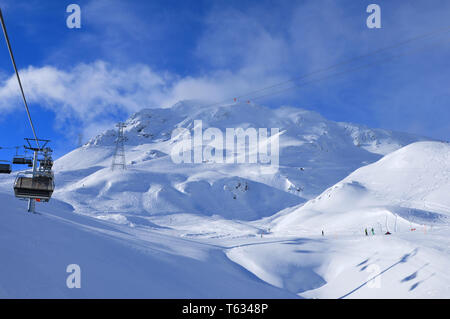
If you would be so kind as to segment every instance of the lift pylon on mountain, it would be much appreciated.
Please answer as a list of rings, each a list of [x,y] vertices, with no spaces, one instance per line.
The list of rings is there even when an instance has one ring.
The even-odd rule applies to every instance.
[[[121,168],[123,170],[127,169],[126,168],[125,152],[124,143],[125,139],[123,131],[126,126],[125,123],[120,122],[115,126],[118,127],[118,136],[116,140],[116,145],[111,168],[113,170],[117,167]]]

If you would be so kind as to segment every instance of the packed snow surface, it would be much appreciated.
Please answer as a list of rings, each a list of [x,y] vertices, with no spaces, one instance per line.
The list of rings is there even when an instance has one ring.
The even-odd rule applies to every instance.
[[[353,124],[332,122],[315,113],[290,107],[271,109],[251,104],[239,104],[199,108],[197,101],[181,102],[169,109],[147,109],[133,115],[125,124],[127,170],[110,170],[116,132],[110,129],[56,161],[54,166],[57,189],[50,203],[37,203],[38,214],[26,214],[26,202],[15,199],[12,190],[13,176],[1,176],[0,181],[0,197],[2,204],[0,219],[0,298],[36,298],[47,297],[78,298],[112,297],[167,298],[450,298],[450,195],[450,147],[449,143],[429,141],[407,134],[367,128]],[[194,130],[194,120],[203,120],[203,128],[214,127],[224,130],[229,127],[279,128],[283,133],[280,137],[280,166],[277,171],[265,172],[260,164],[174,163],[170,156],[172,130],[181,127]],[[66,267],[77,263],[81,269],[81,288],[68,289]]]

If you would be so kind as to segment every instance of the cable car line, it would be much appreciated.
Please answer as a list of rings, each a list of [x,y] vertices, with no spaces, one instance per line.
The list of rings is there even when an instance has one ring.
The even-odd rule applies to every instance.
[[[209,104],[201,106],[205,108],[219,105],[230,101],[239,99],[250,96],[256,93],[263,92],[270,89],[289,83],[308,78],[308,77],[333,70],[341,66],[347,65],[364,58],[368,57],[393,49],[401,47],[419,40],[425,39],[436,35],[443,34],[450,32],[450,26],[445,26],[447,27],[440,28],[433,31],[416,36],[397,43],[357,56],[337,63],[324,68],[313,71],[300,76],[294,77],[284,81],[259,89],[237,96],[232,97],[222,101]]]
[[[277,91],[258,96],[252,98],[252,100],[257,100],[269,96],[281,93],[292,89],[301,88],[307,84],[318,82],[325,80],[329,78],[342,75],[362,69],[370,67],[379,64],[396,59],[396,58],[404,56],[413,52],[416,52],[424,48],[420,48],[420,49],[412,51],[406,52],[380,60],[369,63],[362,65],[340,72],[331,74],[324,77],[318,79],[314,79],[301,83],[294,84],[294,85]]]
[[[54,177],[52,169],[53,164],[52,155],[52,149],[46,146],[51,141],[38,138],[31,116],[13,54],[2,13],[0,8],[0,18],[4,35],[19,85],[22,97],[27,113],[28,119],[32,129],[34,138],[24,138],[28,145],[24,145],[25,150],[31,150],[34,154],[33,159],[22,156],[18,156],[18,146],[16,151],[16,155],[13,160],[13,164],[24,164],[32,167],[32,171],[26,171],[18,174],[14,182],[14,193],[16,198],[28,200],[28,212],[35,213],[35,203],[43,201],[48,202],[52,195],[55,188],[54,181]],[[32,146],[33,139],[36,143],[37,148]],[[7,167],[4,166],[5,173],[7,173]],[[0,164],[0,174],[2,167]],[[8,162],[9,168],[11,166]]]

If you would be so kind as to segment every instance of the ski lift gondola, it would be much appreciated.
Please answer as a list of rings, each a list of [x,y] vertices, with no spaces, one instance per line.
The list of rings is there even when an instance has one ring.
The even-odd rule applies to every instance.
[[[18,157],[14,157],[13,160],[13,164],[20,165],[27,165],[28,167],[32,167],[33,165],[33,160],[30,158]]]
[[[21,165],[26,164],[25,162],[25,158],[17,156],[14,156],[13,159],[13,164],[16,164]]]
[[[26,150],[32,151],[34,155],[32,159],[24,156],[17,156],[18,147],[16,152],[16,156],[12,162],[16,164],[25,164],[32,168],[32,170],[18,175],[15,180],[14,185],[14,190],[15,196],[21,199],[28,199],[28,211],[35,213],[35,201],[49,201],[54,191],[54,177],[51,169],[53,164],[51,156],[52,150],[46,146],[49,140],[43,140],[39,139],[35,129],[25,95],[20,78],[7,32],[3,15],[0,8],[0,21],[9,52],[12,64],[16,75],[29,122],[33,133],[33,139],[25,138],[29,146],[24,146]],[[37,168],[38,156],[43,154],[43,161]],[[35,141],[36,145],[32,146]]]
[[[32,167],[33,163],[33,161],[31,157],[27,157],[26,155],[26,151],[25,150],[25,155],[19,155],[18,152],[18,146],[16,149],[16,153],[13,158],[13,164],[20,165],[28,165],[28,167]]]
[[[11,164],[7,161],[0,160],[0,174],[10,174],[12,171]]]
[[[31,172],[31,176],[26,176],[23,174],[17,175],[14,185],[14,192],[16,197],[21,198],[30,199],[34,199],[40,201],[48,202],[52,195],[55,187],[54,186],[53,176],[39,175],[33,177]]]
[[[53,172],[52,171],[53,161],[51,156],[52,150],[44,146],[50,141],[46,140],[38,140],[44,143],[42,148],[38,149],[34,149],[31,146],[30,139],[26,139],[28,145],[28,149],[33,149],[35,153],[36,165],[39,161],[39,167],[33,167],[33,171],[28,171],[17,176],[14,185],[14,192],[16,197],[39,201],[49,202],[55,188]],[[41,154],[42,158],[36,158]]]
[[[35,152],[35,167],[32,163],[33,170],[24,172],[17,175],[14,184],[14,192],[16,197],[20,199],[28,199],[31,201],[47,202],[50,200],[55,188],[54,180],[54,176],[52,171],[53,161],[51,156],[52,150],[45,145],[50,141],[38,139],[42,143],[43,143],[41,148],[35,148],[31,147],[31,139],[26,138],[28,145],[24,148],[32,150]],[[39,161],[39,167],[37,164]]]
[[[12,170],[10,162],[5,160],[0,160],[0,174],[10,174]],[[3,149],[3,147],[0,147],[0,149]]]

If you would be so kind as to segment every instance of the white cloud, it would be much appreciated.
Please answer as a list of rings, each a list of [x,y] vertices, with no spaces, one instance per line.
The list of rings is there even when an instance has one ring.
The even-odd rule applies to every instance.
[[[164,75],[155,74],[149,67],[142,65],[136,65],[121,69],[117,69],[101,60],[91,64],[80,64],[69,70],[63,70],[49,66],[37,68],[31,66],[26,69],[20,70],[21,77],[29,105],[38,104],[44,108],[55,112],[57,119],[63,122],[79,122],[84,126],[88,126],[95,122],[123,112],[127,113],[138,110],[144,107],[149,107],[161,101],[167,80]],[[14,74],[0,84],[0,108],[4,111],[10,111],[18,107],[22,107],[17,81]]]
[[[408,23],[399,7],[382,16],[387,28],[370,33],[365,26],[366,8],[356,6],[351,13],[333,1],[325,1],[320,5],[313,1],[282,5],[280,10],[272,10],[265,5],[242,9],[217,6],[200,17],[203,24],[200,34],[192,36],[193,52],[180,52],[195,68],[191,76],[184,76],[160,70],[163,59],[151,60],[130,59],[129,55],[131,48],[150,56],[159,49],[158,44],[172,43],[169,18],[151,19],[126,2],[91,1],[84,9],[86,30],[80,35],[81,39],[70,38],[70,45],[49,56],[48,63],[54,66],[55,56],[72,56],[74,47],[95,43],[95,52],[104,59],[93,63],[81,63],[69,68],[51,66],[29,67],[20,71],[29,101],[55,112],[59,123],[77,125],[84,130],[87,136],[135,111],[150,107],[167,107],[182,99],[197,99],[214,102],[218,102],[307,73],[411,37],[424,31],[399,32]],[[337,106],[348,114],[354,114],[361,101],[372,100],[372,106],[365,106],[364,111],[374,118],[379,113],[380,125],[386,123],[387,114],[392,115],[392,98],[387,101],[377,95],[381,91],[386,97],[393,91],[404,104],[408,99],[409,90],[406,86],[403,95],[398,95],[402,83],[393,83],[387,87],[386,82],[391,80],[379,72],[367,83],[352,74],[346,77],[350,82],[347,94],[337,81],[322,83],[313,89],[285,91],[282,95],[275,95],[273,99],[295,97],[297,105],[301,103]],[[22,106],[16,79],[9,75],[0,74],[0,110],[7,111]],[[365,96],[350,94],[354,89],[365,89]],[[149,64],[130,64],[129,60],[145,61]],[[431,30],[436,28],[427,20],[426,28]],[[411,76],[408,72],[402,77],[401,82]],[[401,122],[401,111],[395,120]],[[256,100],[265,103],[269,100]]]
[[[257,81],[253,81],[238,73],[224,72],[213,72],[209,75],[197,78],[191,77],[182,78],[168,73],[156,73],[149,66],[141,64],[124,67],[116,67],[104,61],[97,61],[90,64],[79,64],[70,69],[65,70],[50,66],[44,66],[39,68],[31,66],[20,71],[22,81],[28,102],[31,108],[37,104],[43,108],[54,112],[57,118],[56,125],[61,129],[68,129],[67,135],[79,135],[71,131],[76,127],[82,130],[85,136],[98,132],[98,128],[106,127],[120,116],[124,116],[144,108],[168,107],[183,99],[199,99],[208,102],[216,102],[239,94],[255,87],[269,84],[278,79],[272,78]],[[4,113],[18,109],[23,107],[19,89],[15,75],[11,75],[0,82],[0,108]]]

